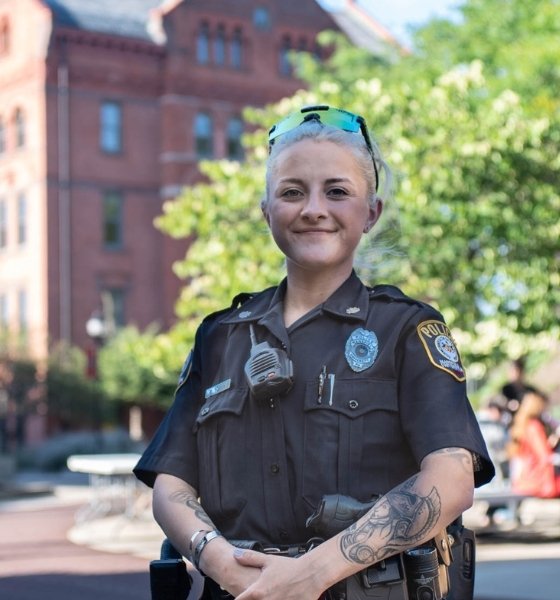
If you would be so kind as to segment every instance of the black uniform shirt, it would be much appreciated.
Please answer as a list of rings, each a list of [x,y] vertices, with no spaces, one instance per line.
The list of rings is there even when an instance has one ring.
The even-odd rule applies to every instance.
[[[353,274],[327,301],[285,329],[282,302],[286,283],[245,299],[241,305],[207,317],[199,327],[193,352],[185,364],[173,405],[134,471],[138,477],[151,486],[157,473],[169,473],[186,481],[199,491],[202,506],[226,538],[253,539],[276,544],[305,542],[311,535],[304,525],[324,494],[342,493],[363,501],[387,492],[417,472],[425,455],[448,446],[469,449],[476,457],[475,485],[488,482],[495,473],[466,393],[463,369],[449,332],[440,314],[429,306],[411,299],[392,286],[378,286],[371,291]],[[268,342],[272,347],[284,349],[293,363],[294,385],[285,396],[258,401],[251,396],[243,368],[251,350],[250,327],[252,323],[257,343]]]

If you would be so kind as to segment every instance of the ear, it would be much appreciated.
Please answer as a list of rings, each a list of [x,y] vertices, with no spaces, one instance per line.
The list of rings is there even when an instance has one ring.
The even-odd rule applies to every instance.
[[[381,198],[377,197],[376,202],[374,207],[370,207],[368,217],[366,223],[364,227],[364,233],[368,233],[373,227],[379,219],[382,213],[383,209],[383,202]]]
[[[266,222],[269,227],[270,227],[270,219],[268,211],[266,205],[262,205],[261,203],[261,211]]]

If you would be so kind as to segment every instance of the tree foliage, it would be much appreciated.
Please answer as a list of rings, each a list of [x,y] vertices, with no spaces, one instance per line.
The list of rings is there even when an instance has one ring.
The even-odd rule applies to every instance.
[[[159,335],[153,326],[141,334],[135,327],[126,327],[99,352],[98,366],[100,380],[103,392],[114,401],[132,404],[167,405],[172,396],[176,380],[176,372],[187,351],[184,340],[178,339],[177,334]]]
[[[415,38],[415,56],[408,62],[412,67],[424,69],[427,64],[432,73],[442,72],[459,64],[479,60],[484,64],[490,86],[499,92],[508,89],[515,90],[534,111],[554,111],[560,108],[558,93],[560,83],[560,3],[548,0],[470,0],[462,2],[458,8],[460,18],[455,22],[435,20],[417,32]]]
[[[242,164],[223,161],[203,163],[201,169],[209,182],[185,189],[177,199],[167,203],[156,225],[171,236],[195,238],[186,258],[174,267],[186,284],[176,307],[180,322],[172,332],[155,337],[163,349],[170,350],[179,339],[188,347],[201,316],[228,305],[237,292],[257,290],[280,281],[283,258],[270,239],[258,204],[264,189],[264,165],[266,157],[266,129],[283,115],[308,103],[327,103],[364,115],[395,173],[395,196],[385,194],[386,208],[378,237],[365,243],[359,258],[360,273],[370,285],[380,281],[399,285],[406,293],[433,303],[441,309],[457,337],[471,372],[480,375],[499,359],[558,340],[560,308],[559,239],[560,119],[555,91],[558,87],[558,30],[560,5],[540,0],[470,0],[462,5],[462,22],[435,21],[416,33],[416,54],[378,61],[336,37],[325,40],[337,48],[329,61],[322,66],[309,58],[297,62],[308,89],[265,109],[247,109],[245,119],[257,129],[245,137],[247,161]],[[143,360],[137,349],[144,351],[154,369],[150,344],[132,343],[136,363]],[[180,364],[176,346],[172,359],[161,354],[159,365]]]

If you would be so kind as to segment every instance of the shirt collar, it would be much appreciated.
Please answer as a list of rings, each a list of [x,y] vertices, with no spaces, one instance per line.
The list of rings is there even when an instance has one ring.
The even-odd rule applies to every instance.
[[[321,308],[325,312],[350,321],[365,321],[367,316],[369,304],[369,292],[353,270],[351,274],[346,280],[323,304]],[[232,323],[255,322],[260,320],[269,312],[276,312],[285,295],[287,280],[283,279],[279,286],[267,289],[248,300],[224,318],[222,322],[228,324]]]

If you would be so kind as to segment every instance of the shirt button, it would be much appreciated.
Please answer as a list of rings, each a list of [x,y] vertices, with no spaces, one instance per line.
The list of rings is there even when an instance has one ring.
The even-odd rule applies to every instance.
[[[275,474],[279,472],[280,468],[278,464],[272,464],[270,467],[271,472]]]
[[[353,399],[348,402],[348,405],[350,409],[357,409],[359,405],[358,401]]]
[[[207,414],[208,414],[209,410],[210,410],[209,407],[207,407],[203,408],[200,412],[201,415],[203,416]]]

